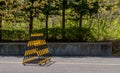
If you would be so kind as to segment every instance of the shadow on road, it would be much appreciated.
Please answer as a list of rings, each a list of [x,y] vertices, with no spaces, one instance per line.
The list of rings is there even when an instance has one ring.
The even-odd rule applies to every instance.
[[[51,61],[49,62],[48,62],[44,64],[40,65],[36,64],[27,64],[23,66],[29,66],[42,67],[48,67],[54,64],[55,63],[57,62],[55,61]]]

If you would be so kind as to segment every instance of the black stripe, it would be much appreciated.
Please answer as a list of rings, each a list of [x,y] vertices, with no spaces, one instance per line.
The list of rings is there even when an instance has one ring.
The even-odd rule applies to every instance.
[[[37,46],[28,46],[26,50],[31,50],[37,48]]]
[[[46,58],[39,58],[30,62],[27,62],[27,64],[36,64],[41,61],[46,59],[47,58],[48,58],[47,56]]]
[[[42,36],[37,36],[33,37],[30,37],[30,40],[43,40],[45,38]]]
[[[50,53],[49,52],[41,56],[38,56],[38,58],[50,57]]]
[[[39,45],[38,47],[38,50],[42,50],[46,48],[48,48],[47,44],[43,45]]]
[[[26,57],[30,58],[28,57],[33,57],[37,56],[37,53],[33,53],[25,56]]]

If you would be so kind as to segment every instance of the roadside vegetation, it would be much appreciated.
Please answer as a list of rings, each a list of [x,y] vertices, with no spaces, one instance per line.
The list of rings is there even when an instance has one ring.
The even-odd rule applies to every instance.
[[[119,8],[120,4],[119,0],[0,0],[0,40],[3,41],[28,41],[29,39],[29,34],[34,33],[44,33],[44,35],[47,41],[52,42],[92,42],[103,41],[116,40],[120,39],[120,12]]]

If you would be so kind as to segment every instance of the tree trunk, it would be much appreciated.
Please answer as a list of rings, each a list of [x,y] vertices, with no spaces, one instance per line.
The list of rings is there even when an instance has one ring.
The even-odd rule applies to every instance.
[[[65,38],[65,10],[66,0],[63,0],[63,4],[62,17],[62,39],[64,42]]]
[[[97,17],[98,23],[98,36],[97,40],[101,39],[100,38],[100,18]]]
[[[0,41],[2,41],[2,14],[0,14]]]
[[[30,17],[29,30],[29,35],[31,35],[33,27],[33,13],[32,9],[34,2],[35,1],[31,0],[32,5],[30,11]]]
[[[50,16],[46,15],[46,40],[48,40],[48,17]]]
[[[52,26],[54,33],[55,31],[55,16],[52,16]],[[56,38],[56,33],[55,32],[52,36],[53,40],[54,42]]]
[[[32,14],[33,16],[33,11],[30,11],[30,18],[29,29],[29,35],[31,35],[33,27],[33,18]]]
[[[92,26],[93,20],[93,18],[90,18],[89,28],[93,27]]]
[[[79,27],[80,29],[82,26],[82,19],[83,15],[81,13],[80,16]]]
[[[80,16],[79,27],[80,29],[82,26],[82,19],[83,21],[82,17],[83,19],[83,14],[81,12],[79,18]],[[84,2],[84,1],[85,0],[82,0],[82,6]]]
[[[91,12],[90,15],[90,19],[89,28],[93,27],[92,26],[93,18]]]

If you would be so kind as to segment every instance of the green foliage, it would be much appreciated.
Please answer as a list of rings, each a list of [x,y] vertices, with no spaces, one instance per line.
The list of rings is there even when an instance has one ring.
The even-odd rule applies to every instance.
[[[48,33],[48,41],[62,41],[64,38],[66,42],[77,41],[75,42],[90,41],[88,42],[94,41],[98,41],[116,39],[120,39],[120,27],[119,23],[120,24],[119,20],[120,20],[118,12],[117,13],[118,7],[118,1],[116,0],[48,0],[50,1],[44,0],[0,0],[0,15],[1,13],[3,17],[1,18],[2,22],[2,29],[3,27],[2,33],[3,31],[2,38],[4,40],[27,40],[29,39],[28,34],[29,25],[30,21],[30,16],[32,16],[34,19],[33,24],[32,24],[34,28],[33,33],[40,33],[40,32],[45,34],[45,37]],[[65,10],[65,21],[64,19],[65,24],[63,25],[62,17],[64,13],[61,12],[64,10]],[[80,23],[81,21],[82,27],[79,27],[78,23]],[[63,34],[64,36],[63,32],[65,32],[65,36],[66,37],[62,38]],[[33,12],[32,15],[30,15],[31,10]],[[44,27],[47,26],[49,27]]]
[[[65,37],[67,39],[64,39],[68,42],[76,42],[83,41],[81,42],[89,41],[90,42],[95,40],[94,36],[93,35],[93,34],[90,29],[85,28],[81,28],[79,31],[77,27],[70,27],[65,29],[66,32]],[[1,39],[5,40],[20,41],[25,41],[29,40],[28,32],[24,30],[4,30],[6,29],[2,30],[3,35],[1,36],[5,36]],[[62,33],[61,30],[63,29],[59,28],[51,28],[49,29],[48,30],[49,37],[48,41],[57,41],[55,42],[60,41],[61,41],[62,37]],[[33,33],[44,33],[46,35],[45,29],[46,30],[44,27],[43,29],[33,30]]]
[[[78,41],[85,42],[91,42],[96,40],[96,38],[94,38],[93,33],[90,31],[93,29],[84,28],[80,28],[80,29],[76,27],[69,27],[71,28],[67,28],[66,31],[66,37],[68,40],[68,41],[72,42],[70,41],[80,42]]]
[[[21,30],[9,30],[6,29],[2,30],[2,37],[3,35],[2,39],[4,40],[11,41],[24,41],[29,40],[28,32]]]

